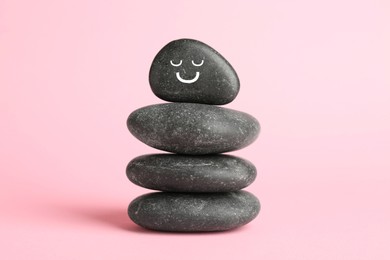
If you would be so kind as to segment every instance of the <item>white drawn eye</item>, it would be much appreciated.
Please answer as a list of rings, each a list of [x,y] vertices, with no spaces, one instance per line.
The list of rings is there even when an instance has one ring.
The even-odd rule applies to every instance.
[[[199,67],[203,65],[204,61],[205,60],[200,61],[202,62],[198,64],[193,61],[195,60],[192,60],[192,64],[197,67]]]
[[[170,64],[173,66],[177,67],[181,65],[182,64],[182,60],[179,60],[181,61],[177,64],[176,64],[171,60],[170,59]]]

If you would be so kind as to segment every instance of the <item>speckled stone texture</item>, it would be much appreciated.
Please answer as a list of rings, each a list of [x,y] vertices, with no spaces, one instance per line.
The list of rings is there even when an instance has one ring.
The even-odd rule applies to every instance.
[[[198,155],[207,154],[222,153],[237,150],[247,146],[257,139],[260,130],[260,126],[257,120],[252,116],[243,112],[225,108],[210,105],[190,103],[165,103],[144,107],[137,110],[130,114],[127,121],[128,128],[133,135],[145,144],[158,149],[174,153]]]
[[[198,103],[221,105],[229,103],[234,100],[239,91],[240,85],[239,79],[235,71],[226,59],[211,47],[197,40],[185,39],[179,39],[171,42],[164,47],[156,56],[152,63],[149,75],[149,80],[152,90],[157,97],[167,101],[179,102]]]
[[[148,229],[163,231],[188,232],[221,231],[227,230],[239,227],[248,223],[256,217],[260,210],[260,204],[257,198],[251,193],[244,191],[238,191],[227,193],[179,193],[159,192],[143,195],[137,198],[130,203],[128,210],[129,217],[137,224]]]
[[[210,155],[196,156],[169,154],[153,154],[140,156],[132,160],[128,165],[126,170],[127,176],[134,184],[143,187],[156,190],[176,192],[225,192],[236,191],[246,187],[252,183],[256,177],[256,169],[254,165],[248,161],[238,157],[227,155]]]
[[[240,89],[240,82],[236,72],[226,59],[214,49],[200,41],[189,39],[179,39],[169,43],[162,48],[153,60],[149,73],[149,83],[154,94],[165,101],[176,102],[146,106],[131,113],[127,120],[127,128],[140,141],[154,148],[172,153],[142,155],[130,161],[126,169],[127,176],[132,183],[145,188],[162,191],[143,195],[133,200],[128,207],[128,214],[134,223],[151,230],[175,232],[204,232],[229,230],[247,224],[257,216],[260,210],[259,200],[251,193],[241,190],[249,185],[255,180],[257,173],[256,167],[251,162],[235,156],[220,154],[241,149],[255,141],[260,131],[260,125],[254,117],[243,112],[216,106],[227,104],[235,99]]]

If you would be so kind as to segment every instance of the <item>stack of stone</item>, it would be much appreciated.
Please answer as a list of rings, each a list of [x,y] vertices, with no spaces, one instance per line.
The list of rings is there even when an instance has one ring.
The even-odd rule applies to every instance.
[[[144,155],[133,159],[128,165],[126,171],[128,178],[135,184],[145,188],[162,191],[142,195],[131,202],[128,209],[129,217],[137,224],[148,229],[163,231],[190,232],[230,230],[248,223],[258,215],[261,204],[253,194],[240,190],[251,184],[256,179],[256,168],[252,163],[239,157],[219,154],[240,149],[252,143],[258,136],[260,129],[259,124],[255,118],[245,113],[217,106],[229,103],[237,96],[240,86],[238,77],[232,66],[216,51],[202,42],[188,39],[181,39],[168,43],[155,57],[150,70],[149,79],[152,90],[156,96],[164,100],[174,102],[148,106],[136,110],[128,117],[127,125],[131,133],[142,142],[150,146],[171,153]]]

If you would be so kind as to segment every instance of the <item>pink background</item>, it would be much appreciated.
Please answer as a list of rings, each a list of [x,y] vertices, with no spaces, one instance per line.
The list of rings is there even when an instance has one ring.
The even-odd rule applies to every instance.
[[[0,259],[211,259],[366,259],[389,259],[390,221],[390,46],[390,3],[386,0],[339,0],[317,1],[306,0],[242,1],[174,1],[18,0],[0,0],[0,168],[1,178],[0,201]],[[259,139],[251,147],[232,153],[248,159],[258,166],[259,176],[255,183],[246,189],[257,195],[262,203],[262,210],[258,218],[243,228],[231,232],[204,234],[171,234],[150,232],[139,228],[128,219],[126,211],[128,203],[137,196],[150,191],[135,186],[126,179],[125,170],[127,162],[136,156],[157,151],[136,140],[128,131],[125,124],[128,114],[139,107],[161,102],[151,91],[148,84],[148,70],[154,55],[169,41],[184,37],[198,39],[212,46],[224,55],[236,69],[241,81],[241,90],[236,100],[227,107],[247,112],[259,119],[263,129]]]

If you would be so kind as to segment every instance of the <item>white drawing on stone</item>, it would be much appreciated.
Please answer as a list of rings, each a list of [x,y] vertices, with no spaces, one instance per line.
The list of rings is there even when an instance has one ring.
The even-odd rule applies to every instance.
[[[200,75],[200,72],[197,71],[194,78],[190,79],[185,79],[180,76],[180,72],[176,72],[176,78],[181,82],[186,84],[190,84],[195,82],[199,79]],[[182,61],[181,59],[179,63],[175,63],[171,60],[170,59],[170,64],[175,67],[178,67],[182,65]],[[191,61],[193,65],[194,66],[199,67],[203,65],[204,64],[204,60],[202,59],[203,60],[199,63],[195,63],[194,60]]]
[[[200,73],[201,72],[196,72],[196,74],[194,78],[192,79],[184,79],[181,77],[179,72],[176,72],[176,76],[179,81],[183,83],[190,84],[195,82],[199,79]]]
[[[170,64],[173,66],[177,67],[181,66],[182,62],[182,60],[180,60],[180,62],[176,64],[171,60],[170,59]]]
[[[205,60],[200,61],[202,62],[198,64],[193,61],[195,60],[192,60],[192,64],[197,67],[199,67],[203,65],[204,61]]]

